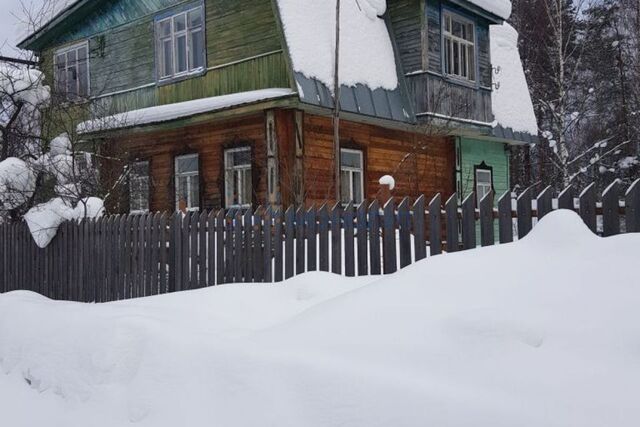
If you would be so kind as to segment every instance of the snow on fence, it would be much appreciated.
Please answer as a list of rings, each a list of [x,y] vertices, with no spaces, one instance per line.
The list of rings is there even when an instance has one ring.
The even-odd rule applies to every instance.
[[[524,191],[516,200],[508,192],[495,203],[491,193],[476,206],[474,194],[469,195],[459,207],[456,194],[444,202],[439,194],[427,204],[424,195],[411,204],[406,198],[397,206],[391,201],[381,208],[376,200],[370,205],[340,207],[278,210],[258,208],[255,212],[235,210],[213,212],[113,216],[92,220],[64,222],[51,244],[45,249],[37,248],[25,223],[0,225],[0,292],[31,290],[54,299],[88,302],[103,302],[148,296],[235,282],[277,282],[308,271],[327,271],[348,276],[390,274],[428,256],[509,242],[527,235],[538,220],[555,209],[572,209],[577,211],[590,229],[605,236],[626,232],[640,232],[640,179],[623,194],[617,181],[605,190],[599,203],[594,185],[589,186],[576,199],[570,187],[555,197],[549,188],[534,198],[531,190]]]

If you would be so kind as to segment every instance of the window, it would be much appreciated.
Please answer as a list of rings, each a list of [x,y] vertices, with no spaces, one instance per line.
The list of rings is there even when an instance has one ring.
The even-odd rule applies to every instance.
[[[129,186],[130,212],[134,214],[149,212],[150,187],[149,182],[149,161],[142,161],[140,162],[136,162],[131,165],[129,176]]]
[[[54,78],[56,91],[66,97],[67,100],[74,101],[89,97],[90,88],[89,69],[88,45],[87,41],[82,43],[56,51],[54,58],[55,73]]]
[[[252,181],[251,150],[250,146],[241,148],[229,149],[224,151],[225,165],[225,191],[226,205],[228,208],[235,207],[249,207],[252,202]]]
[[[181,211],[183,207],[188,211],[197,211],[199,208],[199,158],[197,154],[176,157],[175,162],[175,177],[176,199],[176,209]]]
[[[158,76],[159,80],[174,78],[194,72],[204,70],[205,65],[204,20],[203,7],[199,6],[191,9],[157,21],[156,26],[156,39],[158,63]]]
[[[476,171],[476,187],[477,203],[479,207],[481,201],[488,194],[492,191],[492,169],[485,169],[477,168]]]
[[[446,74],[471,81],[475,81],[476,69],[475,35],[475,27],[473,22],[451,13],[445,12],[443,16],[444,21],[443,25],[444,43],[444,66]]]
[[[346,205],[350,202],[358,205],[364,201],[364,187],[363,164],[363,152],[359,150],[347,149],[341,149],[341,185],[342,203]]]

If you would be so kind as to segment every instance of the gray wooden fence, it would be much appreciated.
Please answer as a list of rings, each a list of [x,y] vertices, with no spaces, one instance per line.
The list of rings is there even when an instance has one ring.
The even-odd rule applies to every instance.
[[[538,220],[553,210],[563,208],[577,211],[589,228],[605,236],[626,232],[640,232],[640,179],[626,190],[615,182],[598,198],[593,184],[577,195],[569,187],[557,196],[548,188],[535,197],[531,190],[526,190],[515,200],[508,192],[495,201],[491,193],[476,206],[475,195],[471,194],[459,204],[455,194],[446,201],[439,195],[428,201],[423,196],[412,202],[406,198],[397,205],[392,201],[381,207],[376,200],[370,204],[299,209],[275,210],[270,208],[244,211],[236,210],[213,212],[111,216],[99,219],[63,223],[50,246],[44,249],[36,247],[25,223],[0,225],[0,292],[31,290],[54,299],[88,302],[105,302],[200,288],[232,282],[277,282],[308,271],[325,271],[348,276],[390,274],[428,256],[509,242],[527,235]]]

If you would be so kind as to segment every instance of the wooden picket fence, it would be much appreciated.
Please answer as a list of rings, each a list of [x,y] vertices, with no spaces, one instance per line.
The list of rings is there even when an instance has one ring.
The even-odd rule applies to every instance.
[[[409,199],[402,200],[397,207],[393,200],[381,207],[376,200],[370,204],[313,208],[306,210],[264,208],[213,212],[111,216],[95,220],[63,223],[52,243],[45,249],[37,248],[25,223],[0,225],[0,292],[31,290],[54,299],[87,302],[104,302],[147,296],[237,282],[278,282],[308,271],[323,271],[350,276],[389,274],[429,256],[509,242],[527,235],[538,220],[555,209],[571,209],[577,211],[589,228],[605,236],[626,232],[640,232],[640,179],[624,192],[618,182],[609,186],[598,202],[595,185],[590,185],[576,199],[570,187],[555,197],[550,187],[534,198],[532,190],[526,190],[515,200],[508,192],[494,203],[493,195],[488,195],[476,206],[475,195],[471,193],[459,206],[456,194],[445,201],[438,194],[428,203],[423,195],[411,204]]]

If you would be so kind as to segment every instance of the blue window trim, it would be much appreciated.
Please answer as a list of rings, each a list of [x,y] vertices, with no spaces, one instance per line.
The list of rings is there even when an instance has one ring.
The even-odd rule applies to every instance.
[[[480,80],[481,80],[479,62],[479,42],[478,21],[475,16],[440,2],[440,18],[439,22],[440,32],[440,37],[441,73],[444,79],[452,83],[467,87],[478,89],[481,87]],[[461,78],[457,78],[446,73],[445,62],[444,21],[445,12],[453,15],[457,15],[473,23],[474,27],[474,52],[475,58],[474,62],[475,66],[475,81],[465,80]]]
[[[199,0],[181,4],[169,9],[164,10],[154,16],[153,23],[154,64],[154,78],[157,86],[164,86],[204,75],[208,72],[207,57],[207,31],[206,8],[204,0]],[[159,56],[158,47],[158,36],[157,32],[158,22],[183,12],[193,9],[198,7],[202,7],[203,15],[203,29],[204,51],[204,66],[201,71],[183,74],[178,76],[160,79],[158,69],[159,65],[158,60]]]

